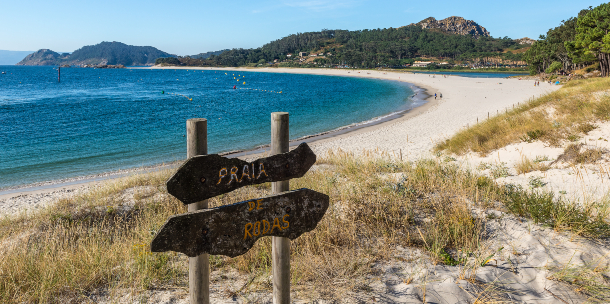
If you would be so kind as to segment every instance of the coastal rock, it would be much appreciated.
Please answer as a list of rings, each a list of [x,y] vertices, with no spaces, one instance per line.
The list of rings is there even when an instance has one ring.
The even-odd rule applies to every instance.
[[[442,20],[437,20],[433,17],[427,18],[417,23],[409,25],[414,25],[419,26],[425,29],[437,29],[443,32],[447,33],[463,35],[471,35],[476,38],[483,37],[490,37],[490,33],[483,27],[479,25],[475,22],[471,20],[467,20],[462,17],[452,16]]]
[[[537,41],[528,37],[523,37],[525,38],[516,39],[515,41],[522,45],[526,44],[531,45],[532,45]]]
[[[100,65],[94,67],[96,68],[103,69],[118,69],[125,68],[125,66],[120,64],[116,65],[111,65],[104,64]]]

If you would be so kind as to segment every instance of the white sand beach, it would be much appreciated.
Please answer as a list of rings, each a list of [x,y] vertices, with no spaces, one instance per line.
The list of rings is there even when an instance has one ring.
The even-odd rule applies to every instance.
[[[480,267],[475,277],[482,284],[478,286],[463,280],[465,268],[433,264],[419,249],[397,248],[396,254],[405,257],[420,257],[409,263],[402,259],[376,265],[382,273],[369,291],[354,291],[346,302],[363,303],[422,303],[422,291],[431,303],[471,303],[486,300],[477,296],[489,293],[482,289],[494,287],[497,294],[510,294],[505,302],[530,303],[581,303],[585,298],[564,285],[558,283],[550,277],[551,270],[558,267],[590,265],[596,263],[607,268],[610,254],[610,244],[575,237],[546,228],[497,210],[476,210],[472,211],[482,218],[489,218],[485,225],[488,236],[483,246],[493,256],[492,267]],[[493,78],[475,78],[380,71],[367,71],[332,69],[309,69],[265,68],[261,69],[221,69],[239,71],[281,73],[314,74],[349,77],[365,77],[407,82],[426,90],[430,96],[427,103],[396,119],[311,142],[312,149],[318,154],[340,149],[357,155],[366,151],[382,151],[391,157],[415,160],[425,157],[435,157],[431,151],[435,144],[451,136],[460,130],[541,95],[557,90],[561,87],[544,83],[536,87],[533,80]],[[597,200],[605,195],[610,186],[610,175],[594,168],[575,169],[588,173],[574,174],[574,168],[567,167],[519,176],[512,171],[511,176],[500,178],[498,182],[508,182],[526,185],[531,175],[540,174],[547,182],[547,188],[562,194],[567,193],[573,199],[582,199],[585,192]],[[538,142],[511,145],[484,157],[474,154],[456,157],[462,165],[476,168],[481,162],[494,163],[505,162],[510,171],[523,154],[532,158],[538,155],[545,155],[554,160],[563,149],[546,147]],[[54,203],[53,199],[65,195],[67,190],[59,188],[51,188],[42,192],[28,193],[28,189],[0,197],[0,214],[9,214]],[[149,303],[188,303],[183,290],[164,290],[147,294]],[[610,139],[610,125],[602,125],[581,141],[610,148],[605,139]],[[213,303],[236,303],[233,299],[217,298],[213,295]],[[252,296],[260,303],[270,302],[269,295]],[[216,280],[211,289],[219,291],[224,283]],[[434,93],[442,94],[443,98],[434,99]],[[40,204],[40,195],[45,197],[45,204]],[[242,284],[237,277],[235,285]],[[407,276],[413,280],[406,282]],[[82,187],[92,186],[86,183]]]

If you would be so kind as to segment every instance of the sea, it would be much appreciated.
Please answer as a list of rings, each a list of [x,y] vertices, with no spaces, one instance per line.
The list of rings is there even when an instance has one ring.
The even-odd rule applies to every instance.
[[[0,189],[8,189],[30,184],[67,179],[178,161],[186,158],[186,120],[192,118],[206,118],[208,122],[208,153],[215,153],[251,149],[270,143],[270,117],[272,112],[288,112],[290,116],[290,138],[295,139],[365,122],[372,122],[414,106],[417,100],[412,97],[416,88],[401,82],[346,77],[209,70],[185,70],[61,68],[61,77],[59,83],[57,67],[0,66],[0,97]]]
[[[270,117],[272,112],[288,112],[290,116],[290,139],[294,140],[334,130],[344,129],[381,121],[424,103],[422,90],[404,82],[348,77],[216,70],[154,69],[129,68],[120,69],[62,68],[59,82],[57,67],[0,66],[0,104],[0,192],[29,185],[96,175],[180,161],[186,159],[186,120],[192,118],[206,118],[208,122],[208,153],[219,153],[240,150],[250,150],[270,143]],[[491,74],[498,78],[506,75]],[[477,73],[464,73],[471,77]]]

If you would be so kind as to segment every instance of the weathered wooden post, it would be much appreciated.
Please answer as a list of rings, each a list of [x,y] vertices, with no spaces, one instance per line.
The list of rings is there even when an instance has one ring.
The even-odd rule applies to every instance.
[[[274,237],[272,239],[272,258],[273,280],[273,304],[290,304],[290,239],[283,237]],[[289,113],[285,112],[275,112],[271,114],[271,155],[281,154],[289,151]],[[272,182],[272,193],[275,194],[289,190],[289,180]]]
[[[295,149],[288,153],[288,113],[272,113],[272,151],[274,155],[249,162],[235,158],[228,158],[215,154],[207,155],[207,119],[192,119],[187,121],[188,144],[187,151],[189,158],[166,183],[168,192],[190,208],[188,213],[171,216],[159,230],[151,243],[151,252],[175,251],[189,255],[189,276],[190,302],[194,304],[209,303],[209,265],[208,254],[236,257],[249,251],[258,239],[265,236],[273,236],[273,249],[274,303],[290,303],[290,241],[315,228],[324,215],[329,205],[329,196],[309,189],[288,190],[288,180],[301,177],[312,167],[316,160],[316,156],[306,143],[302,143]],[[272,195],[208,209],[207,199],[247,186],[272,182]]]
[[[205,253],[194,257],[189,257],[189,296],[191,304],[209,304],[209,255]],[[187,120],[187,159],[199,155],[207,155],[207,119],[196,118]],[[191,212],[208,208],[208,199],[188,204],[188,211]]]

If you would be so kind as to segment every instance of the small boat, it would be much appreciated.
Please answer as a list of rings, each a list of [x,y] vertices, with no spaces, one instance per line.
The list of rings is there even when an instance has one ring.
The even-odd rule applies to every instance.
[[[5,74],[7,73],[3,71],[2,73],[1,71],[1,74]]]

